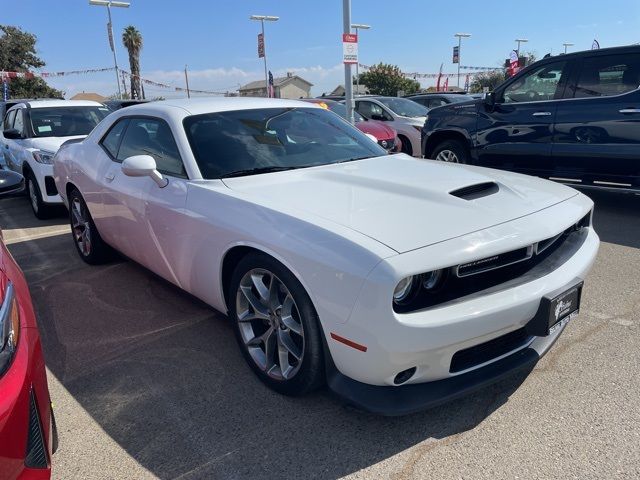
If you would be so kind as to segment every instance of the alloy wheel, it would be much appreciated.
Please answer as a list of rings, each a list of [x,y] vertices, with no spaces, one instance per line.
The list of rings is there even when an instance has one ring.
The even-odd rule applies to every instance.
[[[91,232],[90,223],[87,210],[79,198],[73,198],[71,205],[71,219],[73,236],[78,246],[80,251],[84,256],[88,256],[91,252]]]
[[[436,157],[436,160],[453,163],[459,163],[459,160],[457,156],[453,151],[447,149],[443,149],[445,150],[440,151]]]
[[[279,380],[289,380],[294,377],[301,367],[305,349],[304,331],[298,307],[290,291],[278,277],[268,270],[255,268],[249,271],[242,277],[236,295],[236,318],[241,336],[250,356],[257,366],[270,377]]]

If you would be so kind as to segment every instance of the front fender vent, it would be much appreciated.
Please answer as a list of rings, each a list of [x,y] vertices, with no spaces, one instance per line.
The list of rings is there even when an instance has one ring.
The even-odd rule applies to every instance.
[[[452,195],[465,200],[473,200],[491,195],[496,193],[499,191],[499,187],[497,183],[493,182],[486,182],[468,186],[449,192]]]

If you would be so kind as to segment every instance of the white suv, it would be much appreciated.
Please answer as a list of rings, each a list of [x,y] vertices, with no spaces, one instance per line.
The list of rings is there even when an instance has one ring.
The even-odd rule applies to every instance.
[[[421,156],[421,131],[426,119],[428,108],[405,98],[383,96],[357,97],[355,103],[355,110],[366,119],[382,121],[396,130],[402,143],[402,152],[419,157]]]
[[[53,157],[62,144],[69,140],[83,138],[110,112],[105,106],[97,102],[89,101],[59,100],[42,100],[19,103],[8,110],[4,117],[2,137],[0,139],[0,148],[3,154],[6,167],[24,175],[26,183],[26,187],[34,213],[39,218],[47,218],[53,205],[63,205],[53,180]]]

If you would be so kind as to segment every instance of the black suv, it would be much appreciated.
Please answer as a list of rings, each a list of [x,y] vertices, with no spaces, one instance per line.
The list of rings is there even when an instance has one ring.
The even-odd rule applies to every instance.
[[[529,66],[485,96],[483,100],[461,104],[452,104],[431,110],[422,131],[422,152],[426,158],[485,166],[532,174],[571,184],[593,187],[640,191],[640,50],[640,46],[628,46],[572,53],[543,59]]]

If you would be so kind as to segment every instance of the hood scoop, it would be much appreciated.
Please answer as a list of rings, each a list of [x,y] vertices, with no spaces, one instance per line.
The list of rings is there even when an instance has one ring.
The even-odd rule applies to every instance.
[[[468,186],[448,192],[451,195],[466,200],[473,200],[491,195],[496,193],[500,190],[498,184],[494,182],[485,182]]]

